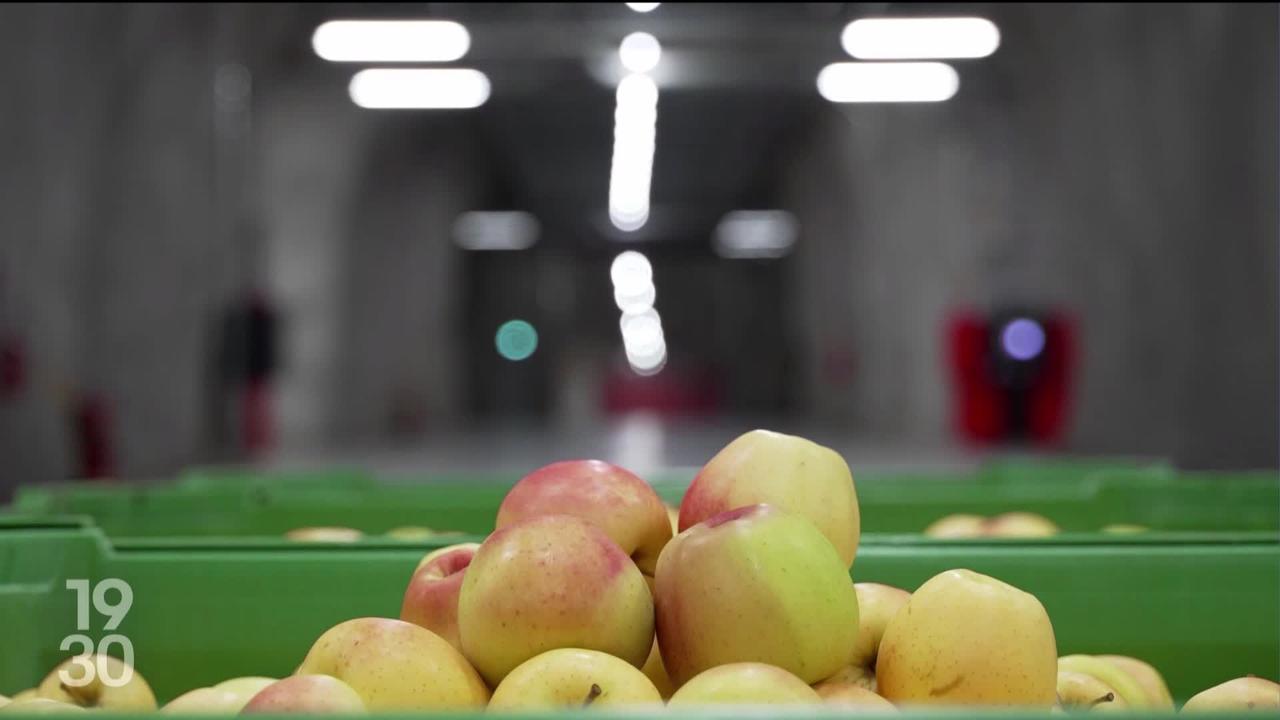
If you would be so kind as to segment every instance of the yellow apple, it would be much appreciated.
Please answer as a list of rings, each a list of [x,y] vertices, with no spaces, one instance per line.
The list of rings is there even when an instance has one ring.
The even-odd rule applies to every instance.
[[[663,699],[668,699],[674,692],[675,688],[664,667],[656,636],[649,656],[641,670],[644,675],[650,680],[657,689]]]
[[[436,550],[426,555],[420,562],[405,591],[400,616],[402,620],[416,624],[440,635],[456,648],[461,648],[457,624],[458,600],[465,572],[479,547],[479,543],[465,543]]]
[[[1057,534],[1061,531],[1056,524],[1041,515],[1025,512],[1009,512],[990,518],[986,523],[985,534],[991,537],[1024,538],[1049,537]]]
[[[825,680],[814,688],[825,704],[847,708],[857,708],[868,711],[897,713],[897,708],[891,702],[866,687],[855,684],[836,683]]]
[[[157,705],[153,691],[143,676],[135,668],[128,682],[118,687],[109,686],[98,671],[100,667],[106,670],[109,677],[116,678],[123,677],[127,667],[124,662],[114,657],[99,655],[72,657],[55,667],[37,688],[39,697],[79,706],[121,712],[155,710]],[[85,685],[77,687],[65,685],[60,678],[60,672],[65,669],[72,680],[78,680],[84,677],[85,670],[81,663],[86,660],[94,664],[93,678]]]
[[[26,698],[21,700],[14,700],[0,707],[0,714],[10,713],[15,714],[52,714],[84,712],[84,707],[45,698]]]
[[[739,437],[724,448],[701,469],[684,495],[680,510],[680,530],[685,530],[718,514],[748,505],[770,504],[808,518],[832,544],[846,569],[852,564],[859,541],[860,517],[854,482],[849,466],[837,452],[802,438],[763,430],[754,430]]]
[[[162,708],[161,712],[169,714],[236,714],[259,692],[278,680],[262,677],[242,677],[228,680],[213,686],[195,689],[173,699]]]
[[[1127,706],[1135,709],[1151,707],[1145,691],[1135,678],[1115,664],[1106,661],[1094,656],[1077,654],[1060,657],[1058,661],[1058,671],[1068,670],[1093,676],[1114,689]]]
[[[652,575],[661,551],[673,535],[665,505],[649,483],[621,467],[597,460],[576,460],[553,463],[525,476],[508,492],[498,510],[496,526],[499,530],[531,518],[549,515],[570,515],[595,523],[634,561],[643,574]]]
[[[1069,670],[1059,670],[1057,678],[1057,692],[1059,704],[1064,708],[1091,711],[1122,711],[1128,709],[1128,704],[1110,685],[1091,675]]]
[[[536,655],[558,648],[582,648],[609,653],[641,668],[653,643],[653,600],[643,575],[623,550],[594,522],[566,515],[543,515],[495,531],[479,548],[465,574],[459,600],[458,625],[464,654],[491,686],[497,686],[512,669]]]
[[[403,526],[390,529],[385,534],[387,537],[398,540],[412,541],[425,540],[447,533],[441,533],[429,527],[421,526]]]
[[[14,695],[10,700],[14,702],[21,700],[35,699],[40,697],[38,688],[34,687],[26,689],[14,694]]]
[[[356,529],[343,527],[307,527],[292,530],[286,533],[285,537],[290,540],[301,542],[348,543],[359,541],[363,536],[362,532]]]
[[[1143,691],[1149,707],[1160,709],[1173,709],[1174,705],[1171,694],[1163,677],[1154,667],[1147,663],[1133,657],[1116,655],[1098,655],[1097,658],[1110,663],[1129,675],[1139,684]]]
[[[801,679],[781,668],[761,663],[743,662],[721,665],[707,670],[695,676],[677,690],[668,702],[670,707],[705,705],[818,704],[822,702],[822,697]]]
[[[1147,527],[1135,524],[1113,524],[1102,527],[1101,531],[1110,534],[1135,534],[1145,532],[1149,530]]]
[[[671,506],[667,506],[668,517],[672,530],[673,536],[679,533],[679,509]]]
[[[923,532],[924,536],[945,539],[972,538],[984,536],[986,531],[986,518],[977,515],[965,514],[953,514],[942,518],[929,525]]]
[[[278,714],[295,713],[318,714],[362,714],[366,712],[366,705],[361,696],[348,684],[332,676],[317,674],[298,674],[273,683],[254,695],[243,708],[242,714]]]
[[[489,691],[475,671],[458,650],[438,635],[411,623],[387,618],[360,618],[344,622],[328,630],[315,642],[298,670],[298,675],[329,675],[350,685],[370,711],[391,711],[483,707],[489,699]]]
[[[661,706],[662,698],[658,691],[644,674],[626,661],[598,651],[566,648],[545,652],[526,661],[510,672],[497,687],[488,706],[490,710],[543,709],[581,707],[588,705],[594,707]]]
[[[658,641],[666,670],[678,687],[705,670],[728,663],[761,662],[777,666],[810,683],[827,678],[851,660],[859,625],[858,600],[845,563],[825,537],[805,517],[768,505],[753,505],[725,512],[690,528],[673,539],[659,561],[656,583]]]
[[[1057,655],[1053,629],[1045,609],[1034,596],[996,579],[964,569],[946,571],[925,582],[890,621],[881,640],[876,670],[879,693],[896,704],[929,704],[1052,707],[1056,701]]]
[[[877,688],[875,681],[875,667],[880,643],[885,629],[892,618],[910,599],[910,592],[884,584],[866,582],[853,584],[858,600],[859,618],[858,633],[851,662],[823,683],[858,685],[874,692]],[[816,688],[821,693],[821,683]]]
[[[1264,678],[1253,676],[1247,676],[1233,679],[1203,691],[1189,699],[1182,707],[1183,712],[1209,711],[1214,712],[1255,710],[1276,713],[1280,708],[1280,684]]]

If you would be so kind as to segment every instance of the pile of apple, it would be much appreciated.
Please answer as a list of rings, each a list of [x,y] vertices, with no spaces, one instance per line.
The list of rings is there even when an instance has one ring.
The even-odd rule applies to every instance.
[[[675,516],[644,480],[621,468],[598,461],[560,462],[535,471],[514,486],[498,509],[495,531],[482,543],[443,548],[424,556],[406,588],[400,619],[360,618],[341,623],[319,636],[291,678],[242,678],[186,693],[162,711],[192,713],[340,713],[468,708],[537,709],[779,704],[821,704],[884,713],[919,705],[1172,709],[1173,701],[1157,670],[1132,657],[1074,655],[1059,658],[1051,620],[1036,597],[996,579],[961,568],[940,573],[912,593],[885,585],[851,582],[849,573],[859,542],[860,514],[850,469],[837,453],[801,438],[757,430],[736,439],[709,462],[691,484]],[[125,688],[62,687],[55,670],[28,699],[12,702],[7,710],[63,709],[72,705],[137,710],[155,707],[155,699],[140,674]],[[1280,684],[1248,676],[1203,691],[1182,709],[1280,708]]]

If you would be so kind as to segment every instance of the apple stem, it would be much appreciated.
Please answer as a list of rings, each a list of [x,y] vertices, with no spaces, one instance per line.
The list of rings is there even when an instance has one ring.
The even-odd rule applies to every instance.
[[[87,690],[87,686],[74,687],[60,682],[61,689],[68,694],[77,705],[82,707],[86,707],[90,705],[92,700]]]
[[[1096,706],[1102,703],[1114,701],[1115,697],[1114,693],[1108,692],[1103,696],[1098,698],[1090,703],[1091,708]]]
[[[602,688],[597,684],[593,683],[583,703],[583,707],[588,707],[603,694]]]

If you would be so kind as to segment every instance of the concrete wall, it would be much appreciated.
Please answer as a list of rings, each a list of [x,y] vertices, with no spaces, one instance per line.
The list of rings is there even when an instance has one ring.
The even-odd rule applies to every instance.
[[[1167,454],[1193,465],[1276,465],[1279,433],[1277,376],[1277,15],[1275,6],[999,5],[986,11],[1004,30],[1004,44],[993,58],[959,65],[963,86],[955,99],[941,105],[832,107],[787,172],[786,197],[805,227],[795,283],[808,360],[806,399],[822,415],[850,422],[863,433],[932,441],[948,436],[948,401],[941,356],[942,324],[949,308],[1014,300],[1062,305],[1078,314],[1083,349],[1071,447],[1081,451]],[[855,350],[858,379],[845,387],[831,387],[822,380],[824,350],[844,343]]]

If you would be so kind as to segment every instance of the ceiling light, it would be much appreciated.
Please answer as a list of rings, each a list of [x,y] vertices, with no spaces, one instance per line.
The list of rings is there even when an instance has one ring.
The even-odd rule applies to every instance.
[[[1000,33],[995,24],[984,18],[973,17],[872,18],[856,20],[846,26],[841,37],[842,46],[852,56],[861,59],[886,60],[944,58],[979,58],[991,55],[1000,45]]]
[[[911,62],[877,63],[847,62],[828,65],[818,74],[817,85],[820,94],[829,101],[841,103],[876,102],[935,102],[947,100],[956,94],[960,81],[955,70],[947,64],[938,62]]]
[[[349,85],[350,98],[361,107],[375,109],[468,109],[484,105],[490,94],[490,84],[486,75],[474,69],[442,68],[438,69],[368,69],[356,73]]]
[[[451,21],[429,20],[336,20],[323,23],[315,30],[312,40],[313,50],[323,59],[339,62],[446,62],[460,59],[469,51],[470,35],[463,25]]]

